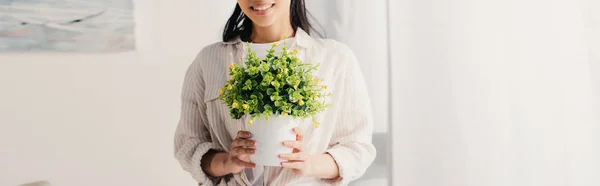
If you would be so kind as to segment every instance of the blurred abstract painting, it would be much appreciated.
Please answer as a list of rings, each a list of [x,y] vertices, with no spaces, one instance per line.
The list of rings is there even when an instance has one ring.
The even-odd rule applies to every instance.
[[[44,51],[71,52],[118,52],[134,50],[135,46],[133,10],[133,0],[0,0],[0,52]]]

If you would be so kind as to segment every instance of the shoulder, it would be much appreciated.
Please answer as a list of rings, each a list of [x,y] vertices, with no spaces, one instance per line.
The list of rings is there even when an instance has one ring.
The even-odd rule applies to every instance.
[[[357,59],[353,51],[348,45],[338,41],[331,39],[314,39],[313,48],[320,52],[326,59],[330,59],[329,62],[337,64],[333,65],[339,68],[340,67],[347,67],[353,65],[353,63],[357,63]]]
[[[204,61],[204,60],[222,56],[227,55],[230,51],[229,47],[231,47],[231,44],[228,44],[224,42],[217,42],[208,45],[204,47],[197,53],[196,57],[196,61],[201,60],[200,62]]]
[[[234,45],[223,42],[217,42],[208,45],[204,47],[197,53],[193,62],[191,65],[192,68],[198,68],[198,70],[202,69],[207,68],[207,66],[215,65],[215,63],[219,62],[219,60],[225,59],[225,56],[229,56],[233,54],[232,53],[231,47]]]
[[[349,53],[353,53],[349,46],[341,42],[331,39],[314,39],[314,43],[315,47],[319,47],[326,51],[331,52],[334,54],[340,54],[345,55]]]
[[[227,71],[229,64],[233,61],[232,53],[234,45],[229,43],[221,42],[217,42],[208,45],[204,47],[196,54],[195,58],[188,68],[187,72],[190,78],[203,79],[207,82],[214,81],[220,81],[227,78]]]

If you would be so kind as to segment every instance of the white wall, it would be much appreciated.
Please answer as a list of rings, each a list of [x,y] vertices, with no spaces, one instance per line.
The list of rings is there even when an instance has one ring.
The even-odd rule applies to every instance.
[[[179,167],[178,163],[173,157],[172,137],[179,115],[179,94],[184,72],[200,48],[219,39],[220,31],[233,5],[233,1],[151,0],[136,0],[136,14],[138,41],[138,52],[111,54],[22,53],[0,54],[0,186],[10,186],[38,180],[47,180],[56,186],[84,186],[129,185],[161,186],[170,185],[195,185],[193,179]]]
[[[592,69],[592,77],[594,78],[595,88],[595,94],[600,95],[600,1],[594,0],[582,0],[582,6],[585,7],[584,17],[586,18],[587,42],[590,48],[589,53],[590,61],[590,65]],[[597,100],[598,105],[600,105],[600,99]],[[600,108],[598,114],[600,116]]]
[[[421,1],[417,0],[390,0],[391,28],[393,82],[392,87],[393,123],[391,128],[393,149],[393,185],[422,186],[568,186],[600,186],[599,139],[599,125],[591,108],[594,94],[590,94],[590,70],[587,55],[588,51],[597,52],[598,48],[588,48],[585,43],[591,41],[583,35],[585,31],[579,1],[565,0],[516,0],[512,1],[448,0]],[[598,32],[589,32],[596,36]]]

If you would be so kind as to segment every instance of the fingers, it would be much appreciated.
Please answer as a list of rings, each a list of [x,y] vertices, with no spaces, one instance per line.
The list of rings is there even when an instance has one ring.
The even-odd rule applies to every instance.
[[[232,142],[231,148],[242,147],[252,147],[257,146],[257,145],[256,141],[249,139],[237,139]]]
[[[237,158],[243,161],[247,162],[251,162],[250,156],[248,155],[241,155],[237,156]]]
[[[252,155],[256,153],[256,149],[250,148],[236,147],[232,149],[230,153],[235,157],[243,155]]]
[[[294,161],[303,161],[307,159],[308,158],[306,154],[302,153],[291,153],[289,154],[281,154],[280,153],[279,158],[283,160]]]
[[[304,135],[304,131],[298,127],[294,128],[293,130],[296,134],[296,140],[299,141],[303,141]]]
[[[302,142],[300,141],[284,141],[283,144],[285,147],[294,148],[292,149],[297,149],[299,151],[304,151],[304,146]]]
[[[232,160],[236,165],[248,168],[253,168],[257,165],[254,163],[248,162],[241,160],[238,158],[233,158]]]
[[[282,161],[281,166],[285,168],[298,169],[302,169],[303,165],[306,162],[283,162]]]
[[[238,131],[237,136],[237,138],[245,138],[243,139],[247,138],[251,138],[252,137],[252,133],[251,133],[247,131]]]

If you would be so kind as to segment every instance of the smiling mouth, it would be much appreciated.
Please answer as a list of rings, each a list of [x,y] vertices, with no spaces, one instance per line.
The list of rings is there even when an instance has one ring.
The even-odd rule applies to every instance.
[[[268,13],[275,5],[275,3],[260,3],[262,4],[257,4],[253,5],[250,7],[252,11],[256,14],[260,15],[264,15]]]

